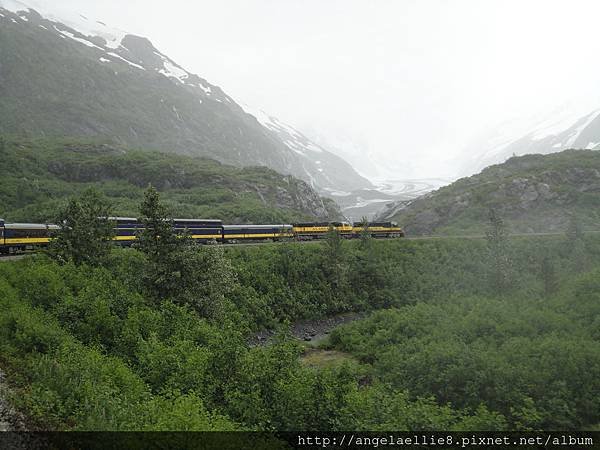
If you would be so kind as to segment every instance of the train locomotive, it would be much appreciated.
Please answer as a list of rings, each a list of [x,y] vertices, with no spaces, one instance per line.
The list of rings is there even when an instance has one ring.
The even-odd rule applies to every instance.
[[[301,241],[321,239],[325,238],[331,227],[337,230],[342,237],[347,239],[356,238],[366,231],[371,236],[377,238],[396,238],[405,236],[403,231],[395,222],[372,222],[366,223],[356,222],[352,224],[348,222],[308,222],[292,224],[238,225],[224,225],[221,220],[209,219],[173,219],[173,227],[176,233],[186,233],[193,239],[200,243],[235,243],[269,241],[297,240]],[[0,218],[0,253],[11,253],[24,250],[33,249],[47,245],[59,227],[54,224],[7,223]],[[123,245],[131,245],[136,239],[137,233],[142,230],[143,226],[137,218],[117,217],[110,217],[115,229],[114,242]]]

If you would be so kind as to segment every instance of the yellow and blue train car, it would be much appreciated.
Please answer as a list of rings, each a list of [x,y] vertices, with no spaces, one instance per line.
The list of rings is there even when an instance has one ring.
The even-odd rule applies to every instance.
[[[179,233],[188,233],[193,239],[197,239],[201,242],[217,241],[222,239],[222,235],[223,225],[221,220],[207,219],[173,219],[173,226],[174,230]],[[115,223],[115,236],[113,239],[124,245],[130,244],[136,240],[136,236],[139,231],[143,230],[143,225],[139,222],[137,218],[117,217],[108,218]]]
[[[20,223],[7,223],[2,219],[0,219],[0,253],[8,253],[21,250],[25,250],[40,246],[47,245],[51,237],[51,233],[59,228],[58,226],[50,224]]]
[[[351,224],[347,222],[307,222],[303,223],[297,223],[293,225],[293,232],[296,238],[300,240],[320,239],[325,237],[331,228],[335,229],[344,237],[350,238],[352,235],[353,228]]]
[[[366,231],[370,236],[377,238],[393,238],[404,237],[404,231],[394,222],[370,222],[366,223],[362,222],[353,222],[353,234],[356,238]]]
[[[223,242],[231,242],[261,240],[272,240],[274,241],[293,238],[294,234],[292,225],[282,224],[274,224],[270,225],[223,225]]]

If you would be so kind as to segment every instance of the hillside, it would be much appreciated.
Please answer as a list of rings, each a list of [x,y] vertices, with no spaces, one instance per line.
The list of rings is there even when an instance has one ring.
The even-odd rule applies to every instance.
[[[462,234],[480,232],[485,229],[489,208],[494,208],[505,219],[511,232],[561,232],[566,230],[571,216],[576,216],[584,228],[600,230],[600,196],[600,152],[588,150],[568,150],[548,155],[529,155],[511,158],[505,163],[488,167],[479,174],[459,180],[447,186],[412,201],[391,204],[379,217],[396,220],[412,235],[429,234]]]
[[[115,209],[114,215],[136,216],[144,188],[150,183],[160,190],[165,201],[177,217],[203,217],[218,218],[231,223],[248,223],[291,222],[296,220],[338,218],[340,213],[334,202],[320,197],[307,183],[289,176],[285,176],[265,167],[236,168],[204,158],[135,150],[96,141],[69,139],[38,139],[4,138],[0,137],[0,217],[12,221],[46,221],[52,219],[57,206],[66,198],[93,186],[108,196]]]
[[[484,133],[467,145],[462,156],[464,160],[460,172],[464,175],[470,175],[490,165],[502,162],[513,156],[520,156],[528,154],[548,154],[574,148],[591,150],[600,148],[600,108],[593,109],[567,104],[553,110],[524,119],[513,119],[496,126],[488,132]]]
[[[219,87],[184,69],[153,46],[148,39],[110,28],[103,24],[77,15],[70,21],[43,11],[39,12],[16,0],[0,0],[0,132],[32,136],[65,136],[110,138],[115,143],[137,148],[208,157],[236,166],[266,166],[281,173],[293,175],[320,189],[336,188],[337,184],[369,186],[368,181],[361,177],[342,159],[322,149],[318,156],[304,149],[316,147],[303,137],[284,137],[264,126],[253,116],[247,113]]]

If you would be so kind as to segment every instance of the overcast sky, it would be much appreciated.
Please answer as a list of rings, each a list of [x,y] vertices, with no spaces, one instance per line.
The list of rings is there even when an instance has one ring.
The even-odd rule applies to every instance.
[[[574,97],[593,104],[598,99],[600,56],[600,2],[596,0],[266,0],[161,0],[38,0],[82,13],[116,27],[151,38],[156,47],[187,69],[220,86],[236,100],[262,109],[302,129],[316,130],[331,139],[347,136],[366,146],[382,170],[416,178],[453,175],[454,166],[449,165],[477,132],[503,120],[551,108]]]

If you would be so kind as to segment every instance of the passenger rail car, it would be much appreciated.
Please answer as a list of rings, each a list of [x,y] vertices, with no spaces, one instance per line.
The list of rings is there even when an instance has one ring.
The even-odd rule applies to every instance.
[[[180,233],[187,232],[193,239],[197,239],[202,242],[207,242],[211,240],[217,240],[222,239],[222,230],[223,228],[222,221],[210,219],[174,219],[173,224],[174,230]],[[129,244],[136,240],[136,234],[143,229],[143,225],[136,218],[114,217],[108,218],[115,223],[115,236],[113,239],[125,245]]]
[[[293,225],[283,224],[255,225],[223,225],[222,220],[206,219],[174,219],[173,224],[174,230],[179,233],[187,233],[194,239],[201,243],[214,242],[234,243],[271,240],[276,241],[289,239],[306,240],[321,239],[326,237],[331,227],[338,231],[343,238],[358,238],[364,230],[365,224],[358,222],[351,224],[347,222],[311,222],[297,223]],[[51,238],[53,232],[59,229],[57,225],[49,224],[8,223],[0,218],[0,253],[7,253],[47,245]],[[143,225],[135,218],[119,217],[109,217],[114,224],[115,232],[113,240],[122,245],[131,245],[137,238],[137,234],[143,229]],[[367,229],[372,237],[393,238],[404,236],[404,232],[395,222],[368,222]]]
[[[310,222],[308,223],[297,223],[293,225],[293,232],[296,238],[300,240],[320,239],[326,237],[331,227],[338,231],[342,236],[348,238],[352,237],[353,226],[347,222]]]
[[[16,251],[28,250],[41,245],[47,245],[50,239],[51,232],[58,229],[58,226],[50,224],[9,223],[5,223],[4,219],[0,219],[0,253],[8,253]]]
[[[404,237],[404,231],[394,222],[368,222],[366,225],[366,230],[372,237],[379,238],[393,238]],[[356,236],[360,236],[365,230],[365,222],[355,222],[353,225],[353,234]]]
[[[252,240],[261,240],[270,239],[276,241],[283,239],[289,239],[294,237],[293,229],[292,225],[223,225],[223,242],[229,242],[233,243],[241,240],[245,241]]]

